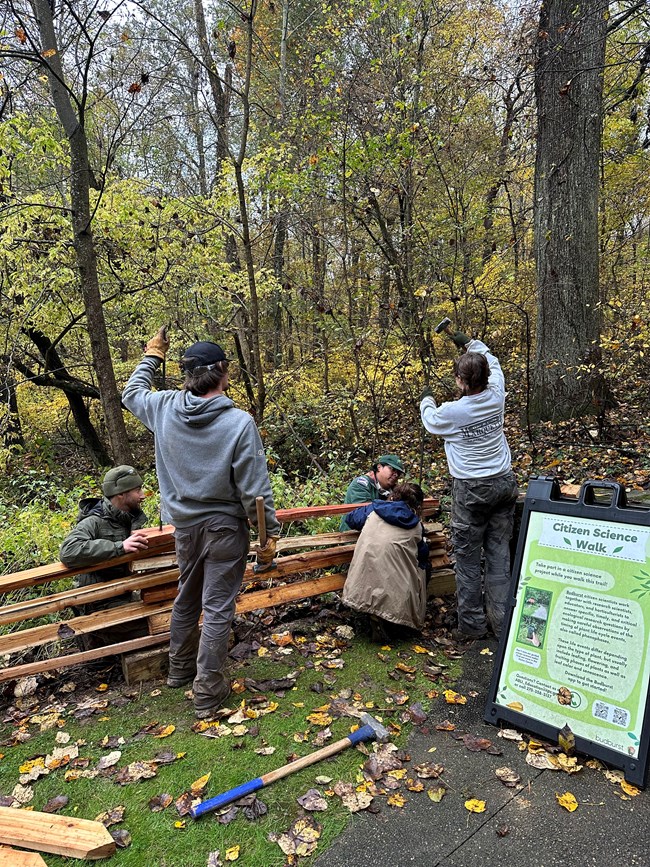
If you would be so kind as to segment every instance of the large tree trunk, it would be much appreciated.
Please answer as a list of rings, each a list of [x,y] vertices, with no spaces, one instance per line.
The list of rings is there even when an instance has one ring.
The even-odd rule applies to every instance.
[[[47,58],[47,72],[53,101],[57,115],[70,144],[70,195],[72,211],[73,244],[75,251],[93,361],[99,386],[112,457],[119,464],[132,464],[133,460],[129,445],[111,358],[98,278],[96,255],[92,231],[92,221],[89,194],[92,178],[88,157],[87,140],[83,120],[74,110],[65,80],[53,22],[52,11],[49,0],[34,0],[42,46],[42,55]],[[76,105],[83,106],[86,99],[81,99]]]
[[[587,0],[576,5],[575,0],[544,0],[541,7],[535,79],[538,130],[535,175],[535,242],[538,301],[537,336],[533,413],[547,419],[570,417],[590,410],[601,396],[598,370],[600,325],[599,300],[598,196],[607,0]]]

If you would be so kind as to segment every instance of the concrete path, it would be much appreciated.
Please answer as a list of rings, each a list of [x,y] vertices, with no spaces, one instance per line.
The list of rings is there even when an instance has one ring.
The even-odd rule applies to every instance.
[[[620,787],[605,778],[603,771],[586,768],[572,776],[561,771],[538,770],[528,765],[516,742],[497,737],[497,729],[482,722],[494,657],[479,652],[488,646],[495,653],[497,641],[474,642],[463,658],[464,675],[455,689],[467,697],[467,705],[448,705],[438,698],[425,724],[416,731],[409,742],[410,766],[425,762],[442,763],[448,792],[439,804],[431,801],[424,792],[415,794],[402,789],[409,802],[401,809],[388,807],[382,797],[381,814],[356,814],[347,830],[328,851],[315,860],[312,867],[404,867],[415,864],[432,867],[615,867],[650,866],[650,795],[646,792],[624,801]],[[504,751],[500,757],[468,750],[462,741],[434,728],[446,718],[455,724],[457,730],[487,738]],[[495,769],[508,765],[520,775],[523,789],[506,788],[495,775]],[[570,791],[580,804],[572,814],[558,804],[555,795]],[[463,804],[469,797],[486,801],[485,813],[469,813]],[[435,780],[425,780],[428,789],[434,787]]]

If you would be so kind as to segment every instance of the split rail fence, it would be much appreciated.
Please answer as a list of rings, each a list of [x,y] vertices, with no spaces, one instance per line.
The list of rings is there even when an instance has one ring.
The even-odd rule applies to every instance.
[[[168,643],[170,618],[179,573],[175,557],[173,526],[144,529],[150,543],[147,550],[81,568],[69,569],[59,562],[0,577],[0,599],[8,600],[0,609],[0,655],[4,660],[0,673],[0,683],[113,655],[139,651]],[[312,574],[351,562],[358,532],[349,531],[284,537],[278,543],[275,569],[258,574],[253,573],[253,561],[247,565],[236,609],[238,614],[272,607],[342,589],[346,577],[344,572]],[[10,602],[23,590],[125,562],[130,562],[130,573],[121,579]],[[455,591],[455,581],[446,550],[441,524],[427,523],[426,527],[432,570],[428,595],[442,595]],[[143,619],[147,621],[148,635],[95,649],[75,652],[65,652],[72,638],[120,624]],[[339,516],[356,508],[359,503],[277,510],[278,520],[284,525],[313,518]],[[140,591],[140,600],[84,615],[69,617],[70,610],[135,590]],[[438,500],[426,499],[423,512],[425,517],[436,513]],[[32,626],[34,619],[48,617],[50,622]],[[42,658],[25,663],[26,656],[34,656],[35,650]]]

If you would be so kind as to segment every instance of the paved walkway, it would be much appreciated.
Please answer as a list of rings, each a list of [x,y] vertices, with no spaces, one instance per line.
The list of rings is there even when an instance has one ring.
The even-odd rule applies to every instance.
[[[497,729],[482,722],[494,657],[479,653],[485,646],[496,652],[496,641],[477,641],[463,657],[464,676],[455,688],[468,698],[466,705],[448,705],[437,699],[426,723],[415,732],[409,744],[412,765],[427,762],[441,763],[445,769],[443,777],[450,790],[440,803],[434,803],[423,793],[415,794],[402,790],[409,802],[401,810],[384,805],[379,815],[358,814],[333,846],[313,862],[313,867],[404,867],[418,863],[424,867],[587,867],[630,867],[650,864],[650,793],[644,792],[629,800],[620,800],[621,788],[606,779],[602,771],[584,768],[580,773],[569,775],[561,771],[538,770],[528,765],[516,742],[497,738]],[[462,742],[434,728],[447,717],[460,730],[487,738],[504,749],[501,757],[468,750]],[[523,789],[506,788],[495,775],[495,769],[506,765],[520,774]],[[572,814],[558,805],[555,794],[571,791],[580,805]],[[486,801],[486,812],[479,814],[469,813],[464,806],[465,800],[473,797]],[[426,780],[429,789],[435,780]],[[498,830],[508,832],[499,837]]]

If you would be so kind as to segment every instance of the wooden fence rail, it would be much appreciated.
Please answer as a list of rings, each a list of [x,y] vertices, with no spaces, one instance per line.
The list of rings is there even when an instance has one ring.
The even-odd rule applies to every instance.
[[[144,529],[149,541],[147,550],[90,566],[70,570],[60,562],[0,577],[0,594],[7,594],[125,562],[131,562],[130,573],[121,579],[47,594],[36,598],[9,602],[0,608],[0,654],[10,656],[10,665],[0,669],[0,683],[30,674],[62,668],[111,655],[139,650],[168,642],[172,603],[177,591],[178,570],[175,559],[173,527]],[[283,537],[279,542],[275,570],[254,574],[252,562],[247,565],[241,593],[237,601],[237,613],[262,609],[342,589],[345,579],[345,573],[320,574],[321,570],[348,564],[352,558],[358,533],[350,531]],[[144,618],[147,622],[149,635],[101,648],[66,654],[60,644],[68,639]],[[441,525],[428,525],[432,567],[434,571],[433,590],[438,594],[454,591],[454,582]],[[44,624],[30,625],[37,618],[55,615],[134,590],[140,591],[141,599],[115,607]],[[276,515],[283,524],[345,514],[359,504],[343,504],[279,510]],[[50,644],[49,658],[22,663],[16,656]],[[438,509],[437,500],[425,500],[424,515],[430,515]]]

